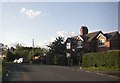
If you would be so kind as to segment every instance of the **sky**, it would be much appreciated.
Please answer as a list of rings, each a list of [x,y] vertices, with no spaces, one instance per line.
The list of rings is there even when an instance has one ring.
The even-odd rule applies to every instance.
[[[90,33],[91,32],[98,31],[100,30],[104,32],[118,31],[118,2],[2,2],[2,5],[0,5],[0,11],[2,12],[0,15],[2,17],[0,24],[1,25],[0,30],[0,42],[10,46],[20,43],[26,46],[32,46],[32,39],[36,40],[35,41],[35,46],[46,47],[46,45],[55,40],[56,37],[61,36],[66,38],[69,37],[77,35],[81,34],[80,33],[80,27],[83,25],[87,26]]]

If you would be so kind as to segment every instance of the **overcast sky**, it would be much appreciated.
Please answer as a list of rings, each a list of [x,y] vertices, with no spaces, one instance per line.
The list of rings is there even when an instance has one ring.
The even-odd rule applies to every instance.
[[[55,39],[57,36],[70,37],[68,36],[78,35],[79,33],[80,26],[84,25],[88,27],[90,33],[91,32],[98,31],[100,30],[104,32],[109,32],[118,30],[118,2],[3,2],[1,7],[0,9],[2,12],[2,27],[0,27],[0,37],[1,41],[0,42],[9,45],[11,45],[15,43],[21,43],[28,46],[32,46],[32,40],[34,37],[35,41],[35,45],[40,46],[44,46]]]

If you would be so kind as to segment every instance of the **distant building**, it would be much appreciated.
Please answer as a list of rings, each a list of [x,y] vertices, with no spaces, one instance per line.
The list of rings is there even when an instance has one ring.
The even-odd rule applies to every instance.
[[[66,43],[65,41],[66,47],[66,56],[73,59],[73,63],[77,63],[78,61],[77,60],[82,57],[82,54],[89,52],[97,52],[101,51],[114,50],[119,50],[120,48],[120,43],[119,45],[120,39],[120,35],[118,31],[111,32],[105,33],[104,33],[101,31],[99,31],[88,33],[88,28],[86,26],[82,26],[80,29],[80,35],[75,36],[67,38]],[[75,62],[76,60],[77,62]]]

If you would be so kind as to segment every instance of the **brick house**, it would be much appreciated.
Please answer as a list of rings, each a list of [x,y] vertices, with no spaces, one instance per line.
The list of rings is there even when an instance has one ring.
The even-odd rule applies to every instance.
[[[120,48],[120,44],[117,42],[120,42],[120,35],[118,31],[106,33],[104,33],[101,31],[99,31],[88,33],[88,28],[86,26],[82,26],[80,29],[80,35],[75,36],[67,38],[66,43],[65,41],[66,47],[66,56],[69,58],[73,59],[73,63],[77,63],[79,59],[81,59],[83,54],[89,52],[97,52],[101,51],[114,50],[112,49],[116,50],[119,50]]]

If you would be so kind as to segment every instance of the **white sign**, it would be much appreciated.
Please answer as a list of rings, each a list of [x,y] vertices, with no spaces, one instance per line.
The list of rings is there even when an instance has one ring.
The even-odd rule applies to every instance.
[[[69,57],[70,59],[71,54],[70,53],[66,53],[68,59]]]

